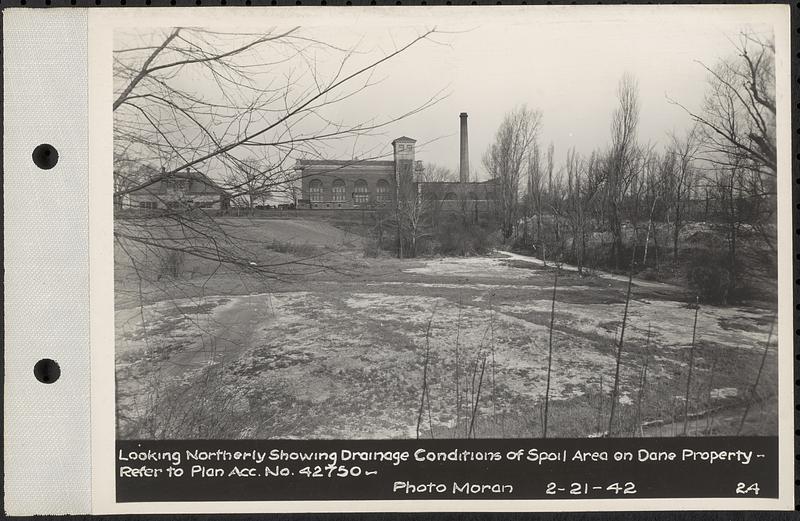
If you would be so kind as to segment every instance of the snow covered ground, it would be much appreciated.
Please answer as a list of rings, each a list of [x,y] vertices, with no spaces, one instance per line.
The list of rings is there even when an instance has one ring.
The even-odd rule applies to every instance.
[[[540,405],[546,386],[552,276],[548,270],[513,267],[508,259],[541,266],[537,259],[500,251],[501,257],[447,258],[412,262],[368,280],[341,279],[308,282],[294,289],[271,293],[168,300],[150,305],[116,310],[118,402],[130,427],[149,413],[146,402],[131,399],[154,392],[150,386],[153,374],[191,386],[212,367],[220,369],[213,385],[234,395],[245,423],[229,436],[316,438],[404,438],[415,434],[425,353],[429,352],[427,372],[431,427],[448,434],[465,414],[464,401],[474,399],[478,385],[483,384],[477,409],[483,418],[525,417]],[[586,278],[566,277],[557,294],[554,323],[551,398],[555,404],[552,428],[563,435],[588,435],[594,432],[598,406],[601,412],[613,379],[617,341],[623,312],[625,277],[597,272]],[[667,414],[684,387],[694,311],[683,302],[665,300],[659,283],[635,280],[636,287],[629,311],[618,398],[622,412],[636,406],[642,367],[646,357],[651,391],[646,402],[648,418]],[[703,306],[699,314],[695,374],[698,396],[708,394],[702,386],[713,383],[710,396],[715,400],[734,399],[752,384],[751,371],[764,349],[772,313],[765,309]],[[766,375],[774,373],[775,357],[769,357]],[[485,381],[479,381],[481,361],[486,360]],[[479,422],[485,435],[492,435],[487,424]],[[716,365],[713,382],[709,379],[712,362]]]

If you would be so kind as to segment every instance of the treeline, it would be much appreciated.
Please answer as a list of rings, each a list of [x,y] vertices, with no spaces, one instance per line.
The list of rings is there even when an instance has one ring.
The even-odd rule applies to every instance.
[[[617,105],[611,116],[609,145],[585,156],[570,148],[562,165],[554,165],[554,144],[543,153],[537,139],[542,119],[541,112],[522,105],[507,114],[482,162],[499,187],[495,213],[504,239],[519,249],[548,261],[574,263],[582,273],[587,267],[640,272],[657,279],[684,279],[704,300],[723,302],[749,296],[755,276],[776,276],[776,165],[774,47],[771,40],[741,33],[734,55],[708,68],[708,84],[701,110],[696,113],[671,100],[688,113],[694,125],[683,134],[671,134],[662,146],[641,143],[637,139],[640,111],[637,80],[624,74],[617,88]]]

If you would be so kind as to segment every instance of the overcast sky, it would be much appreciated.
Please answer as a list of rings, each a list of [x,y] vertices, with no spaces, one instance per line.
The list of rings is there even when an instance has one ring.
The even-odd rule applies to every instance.
[[[544,113],[539,140],[543,148],[553,141],[558,164],[570,146],[585,154],[608,145],[610,117],[616,103],[615,92],[620,77],[626,72],[638,79],[640,99],[640,142],[664,143],[671,130],[682,134],[690,124],[684,111],[667,100],[671,97],[692,109],[700,108],[708,76],[699,62],[710,65],[733,52],[732,40],[743,27],[762,34],[771,33],[771,27],[759,23],[758,11],[730,5],[718,11],[651,7],[624,11],[620,7],[603,11],[587,11],[591,16],[576,16],[578,9],[464,10],[460,16],[378,16],[353,10],[351,17],[332,16],[325,24],[317,18],[303,27],[303,33],[335,45],[361,49],[352,64],[353,68],[412,39],[417,34],[434,26],[441,31],[431,42],[423,41],[379,68],[373,79],[381,81],[325,114],[346,123],[392,117],[422,103],[438,91],[450,94],[431,108],[389,126],[378,135],[359,139],[359,143],[342,143],[328,150],[332,158],[344,159],[382,149],[387,152],[390,140],[403,135],[418,139],[417,159],[458,170],[458,128],[460,111],[469,113],[470,164],[484,178],[481,159],[505,113],[523,103]],[[120,32],[114,46],[128,46],[148,31]]]

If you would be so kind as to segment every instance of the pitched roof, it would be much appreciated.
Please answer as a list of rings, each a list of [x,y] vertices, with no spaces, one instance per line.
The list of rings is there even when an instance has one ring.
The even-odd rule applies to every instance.
[[[221,193],[228,193],[220,185],[206,175],[196,170],[192,170],[187,168],[187,169],[170,174],[162,173],[152,176],[146,185],[138,189],[132,190],[131,193],[134,193],[140,190],[146,190],[154,184],[163,180],[167,180],[182,179],[190,181],[188,191],[196,193],[205,192],[198,188],[197,183],[210,187]]]
[[[392,141],[392,145],[393,144],[397,142],[409,142],[414,143],[417,141],[414,139],[410,138],[406,136],[402,136]]]

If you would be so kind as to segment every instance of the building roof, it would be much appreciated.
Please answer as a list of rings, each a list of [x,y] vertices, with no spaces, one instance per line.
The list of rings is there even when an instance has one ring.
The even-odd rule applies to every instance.
[[[202,193],[206,192],[205,187],[210,187],[222,194],[227,194],[226,190],[206,175],[196,170],[187,169],[185,170],[169,174],[163,172],[151,177],[145,186],[131,191],[131,194],[141,190],[150,191],[149,187],[163,180],[167,180],[184,179],[190,182],[187,192],[194,193]]]
[[[295,168],[301,168],[307,166],[369,166],[392,167],[394,166],[394,160],[361,160],[357,159],[349,160],[311,160],[301,159],[298,160]]]
[[[410,138],[406,136],[402,136],[392,141],[392,145],[393,144],[397,142],[409,142],[414,143],[417,141],[414,139]]]
[[[462,183],[461,181],[420,181],[420,184],[429,185],[445,186],[446,185],[455,187],[460,186],[468,187],[473,186],[479,186],[496,183],[497,182],[493,179],[482,181],[470,181]]]

